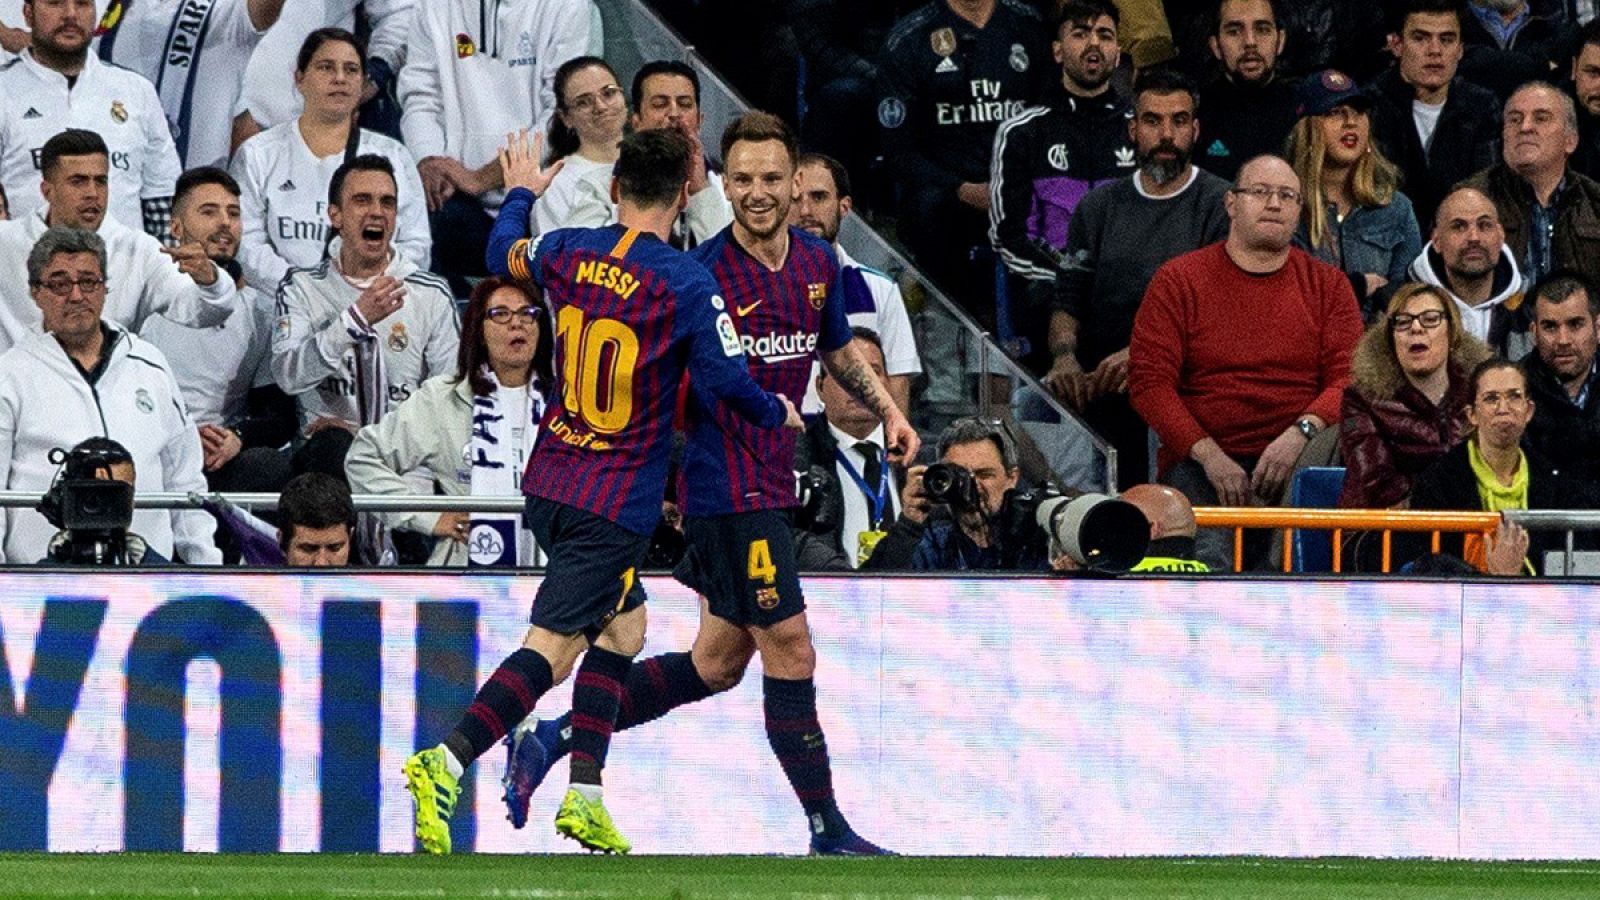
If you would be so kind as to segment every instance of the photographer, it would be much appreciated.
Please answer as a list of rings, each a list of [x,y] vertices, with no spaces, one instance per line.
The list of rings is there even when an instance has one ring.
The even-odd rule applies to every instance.
[[[68,451],[55,451],[51,457],[60,460],[62,466],[59,476],[39,505],[39,510],[59,531],[50,539],[43,564],[131,565],[169,565],[170,560],[150,548],[142,537],[127,530],[133,515],[133,492],[137,474],[132,456],[121,443],[106,437],[89,437]]]
[[[872,570],[910,569],[920,571],[1017,570],[1042,571],[1050,568],[1043,541],[1017,537],[1006,510],[1019,479],[1017,452],[1014,442],[1004,430],[972,417],[954,421],[941,435],[938,442],[940,464],[910,468],[902,495],[902,512],[862,568]]]

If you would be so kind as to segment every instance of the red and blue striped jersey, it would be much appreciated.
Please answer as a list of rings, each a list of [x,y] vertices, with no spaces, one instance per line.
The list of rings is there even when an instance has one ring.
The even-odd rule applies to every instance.
[[[781,268],[774,272],[735,241],[731,226],[689,252],[712,272],[734,318],[752,376],[764,390],[796,400],[805,396],[814,358],[847,345],[852,336],[845,310],[837,258],[830,244],[797,228],[789,228],[790,250]],[[753,428],[707,397],[691,379],[691,395],[686,414],[688,437],[683,459],[683,514],[705,516],[755,510],[788,508],[797,505],[793,465],[797,433],[788,429],[764,430]]]
[[[730,409],[729,417],[755,431],[782,426],[784,407],[751,379],[738,335],[713,279],[700,264],[651,235],[616,225],[591,229],[560,229],[512,244],[503,261],[510,274],[543,287],[555,329],[554,362],[558,386],[542,420],[539,436],[523,478],[524,493],[592,512],[640,534],[650,534],[659,520],[668,471],[676,393],[685,376]]]

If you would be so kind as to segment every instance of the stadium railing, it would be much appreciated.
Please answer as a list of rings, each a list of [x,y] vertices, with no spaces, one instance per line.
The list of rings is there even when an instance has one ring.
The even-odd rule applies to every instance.
[[[1031,480],[1088,491],[1115,492],[1116,450],[1053,397],[1038,380],[1013,362],[983,327],[936,287],[900,252],[853,212],[842,224],[838,241],[857,262],[889,275],[899,283],[914,325],[925,376],[912,399],[913,422],[925,432],[936,432],[957,417],[974,416],[1008,425],[1019,442],[1023,473]],[[749,109],[749,104],[689,45],[640,0],[597,0],[605,30],[605,55],[627,85],[644,60],[679,59],[695,68],[702,81],[703,145],[714,155],[725,124]]]
[[[1233,571],[1243,571],[1244,539],[1245,529],[1270,529],[1282,531],[1281,566],[1284,573],[1295,571],[1293,555],[1294,532],[1304,529],[1330,531],[1332,538],[1332,573],[1342,572],[1342,545],[1347,532],[1375,531],[1381,534],[1381,572],[1392,571],[1392,536],[1394,532],[1431,533],[1431,551],[1439,552],[1442,533],[1490,535],[1501,520],[1501,513],[1462,511],[1443,511],[1347,509],[1196,507],[1194,511],[1198,528],[1232,528],[1234,540]],[[1573,575],[1577,532],[1600,530],[1600,511],[1560,510],[1514,510],[1505,512],[1505,517],[1531,531],[1565,531],[1565,549],[1561,563],[1561,575]]]

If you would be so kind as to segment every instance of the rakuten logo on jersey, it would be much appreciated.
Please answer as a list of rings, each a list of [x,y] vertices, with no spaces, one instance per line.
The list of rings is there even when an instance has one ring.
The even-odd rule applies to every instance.
[[[742,342],[746,355],[770,363],[811,356],[816,349],[818,338],[817,333],[801,331],[789,334],[778,334],[770,333],[761,337],[742,336]]]

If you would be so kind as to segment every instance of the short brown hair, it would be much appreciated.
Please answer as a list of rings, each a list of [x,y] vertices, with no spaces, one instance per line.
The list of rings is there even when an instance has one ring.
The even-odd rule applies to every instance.
[[[754,109],[742,115],[731,123],[723,133],[720,147],[722,160],[726,161],[734,144],[740,141],[757,142],[776,140],[783,144],[792,166],[797,165],[799,152],[797,141],[792,130],[784,120],[775,115]]]

